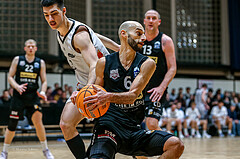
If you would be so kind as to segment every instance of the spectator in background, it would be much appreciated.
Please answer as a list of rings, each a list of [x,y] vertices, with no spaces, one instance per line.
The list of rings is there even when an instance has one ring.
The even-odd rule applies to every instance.
[[[10,96],[12,97],[13,95],[13,88],[11,86],[8,90]]]
[[[183,88],[181,87],[179,87],[178,91],[178,95],[177,96],[179,96],[181,94],[183,94]]]
[[[186,107],[185,101],[183,95],[183,93],[179,94],[176,100],[177,103],[177,107],[179,103],[181,107],[181,110],[185,111]]]
[[[214,122],[217,126],[219,135],[220,137],[224,137],[223,133],[222,132],[222,126],[228,126],[228,136],[233,136],[232,133],[232,120],[233,119],[229,118],[227,109],[224,105],[224,104],[223,100],[219,100],[221,101],[218,101],[218,105],[213,107],[212,111],[211,112],[212,118]]]
[[[4,90],[3,93],[2,98],[1,96],[0,100],[3,105],[4,106],[9,107],[11,102],[11,97],[8,90]]]
[[[188,127],[191,126],[191,136],[194,137],[195,137],[195,131],[196,133],[196,138],[200,138],[202,137],[199,131],[199,125],[202,125],[203,127],[203,132],[202,134],[204,138],[211,138],[211,135],[207,134],[207,120],[200,120],[200,114],[197,108],[195,102],[191,102],[191,107],[186,109],[186,120],[184,122],[184,133],[187,138],[189,136],[188,131]]]
[[[206,120],[208,111],[210,108],[207,103],[207,84],[203,84],[201,88],[202,89],[197,89],[195,99],[196,106],[198,109],[201,115],[201,118]]]
[[[57,105],[58,107],[62,107],[63,108],[68,98],[67,99],[66,93],[67,92],[63,91],[58,101],[57,100]]]
[[[59,83],[55,83],[54,86],[54,90],[53,90],[51,95],[54,97],[57,93],[58,88],[60,88]]]
[[[67,92],[68,90],[68,84],[64,84],[64,90],[63,91]]]
[[[236,109],[239,113],[240,111],[240,103],[237,97],[235,96],[231,102],[231,104],[236,106]]]
[[[67,93],[66,91],[67,98],[69,98],[73,92],[73,87],[71,86],[69,86],[68,89]]]
[[[210,115],[211,110],[213,106],[212,103],[214,99],[213,93],[213,89],[210,88],[208,91],[207,96],[207,101],[206,101],[210,108],[208,111],[208,115]]]
[[[228,110],[228,115],[230,119],[231,117],[232,121],[232,132],[234,136],[238,136],[236,135],[240,136],[240,125],[236,109],[236,105],[232,104],[231,104],[230,108]]]
[[[165,108],[163,108],[162,116],[161,117],[159,121],[159,126],[160,128],[166,126],[168,122],[167,114]]]
[[[223,98],[224,104],[224,106],[228,107],[226,108],[229,109],[231,104],[231,100],[230,95],[228,91],[225,91],[224,94]]]
[[[221,89],[217,89],[215,94],[214,97],[215,98],[218,96],[216,95],[220,95],[220,96],[222,100],[223,96],[221,92]]]
[[[182,133],[182,123],[181,114],[179,112],[175,103],[173,103],[170,108],[168,108],[166,112],[167,112],[167,116],[168,118],[167,123],[168,121],[167,126],[167,132],[171,133],[171,130],[172,126],[177,126],[177,127],[179,138],[184,138],[183,134]]]
[[[169,93],[169,98],[170,102],[172,102],[176,100],[177,96],[175,90],[175,89],[174,87],[171,91],[170,95]]]
[[[62,88],[61,89],[60,87],[56,89],[56,93],[53,98],[55,101],[58,101],[61,96],[63,91]]]
[[[188,107],[191,100],[191,96],[192,96],[190,92],[191,90],[191,88],[190,87],[186,87],[186,94],[185,92],[183,99],[184,97],[186,107]]]

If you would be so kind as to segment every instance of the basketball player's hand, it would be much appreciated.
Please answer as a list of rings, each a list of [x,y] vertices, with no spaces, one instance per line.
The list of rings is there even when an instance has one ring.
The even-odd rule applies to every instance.
[[[160,101],[161,98],[163,94],[164,90],[160,87],[154,87],[156,88],[152,88],[152,89],[147,91],[147,93],[152,93],[150,97],[150,98],[152,101],[153,102]]]
[[[210,108],[211,107],[207,104],[205,104],[205,107],[208,111]]]
[[[74,105],[76,104],[76,98],[79,91],[74,91],[70,97],[71,100]]]
[[[46,102],[47,101],[47,97],[44,91],[41,91],[40,93],[37,91],[38,96],[44,100]]]
[[[89,96],[84,98],[84,103],[83,101],[84,106],[86,104],[88,105],[87,108],[89,111],[93,111],[98,108],[106,104],[107,102],[107,95],[108,93],[104,91],[99,88],[98,88],[93,85],[94,86],[92,86],[97,93],[96,95]]]
[[[24,84],[18,85],[16,90],[18,91],[21,96],[22,94],[22,93],[26,91],[28,83],[26,83]]]

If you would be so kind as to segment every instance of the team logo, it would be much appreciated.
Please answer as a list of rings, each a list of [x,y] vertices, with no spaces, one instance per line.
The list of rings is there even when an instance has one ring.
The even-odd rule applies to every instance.
[[[120,77],[118,71],[118,69],[114,70],[110,70],[110,78],[111,78],[115,80]]]
[[[154,49],[160,49],[161,43],[158,41],[157,40],[154,44]]]
[[[36,103],[34,106],[34,109],[41,110],[41,106],[40,108]]]
[[[11,111],[11,115],[18,115],[18,112],[16,111]]]
[[[68,53],[68,57],[73,58],[75,58],[75,55],[70,53]]]
[[[139,74],[140,70],[138,67],[135,67],[134,70],[134,78]]]
[[[150,134],[154,132],[156,130],[150,130],[146,131],[146,134]]]
[[[37,62],[35,62],[34,65],[35,68],[39,68],[39,63]]]
[[[98,58],[101,59],[99,58],[103,57],[102,51],[101,53],[98,49],[97,54]]]
[[[24,66],[25,65],[25,61],[20,61],[19,65],[22,66]]]

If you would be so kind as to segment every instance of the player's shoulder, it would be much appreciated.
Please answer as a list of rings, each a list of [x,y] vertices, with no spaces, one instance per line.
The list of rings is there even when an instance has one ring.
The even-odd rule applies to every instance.
[[[162,44],[172,42],[173,41],[171,37],[165,34],[163,34],[162,37]]]

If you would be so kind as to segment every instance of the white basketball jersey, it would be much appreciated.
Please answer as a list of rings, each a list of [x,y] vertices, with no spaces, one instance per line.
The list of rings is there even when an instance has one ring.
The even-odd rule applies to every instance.
[[[89,73],[89,67],[85,61],[81,53],[77,52],[74,48],[72,44],[73,40],[73,38],[79,27],[80,26],[85,26],[88,30],[91,40],[96,50],[96,52],[99,58],[103,56],[105,56],[109,54],[109,53],[103,44],[100,40],[95,34],[92,29],[85,24],[79,22],[72,19],[68,19],[71,20],[73,22],[71,27],[67,34],[64,37],[60,36],[59,31],[57,38],[61,48],[63,52],[66,57],[69,64],[75,71],[75,75],[78,82],[79,82],[78,87],[82,88],[83,87],[87,84]]]

